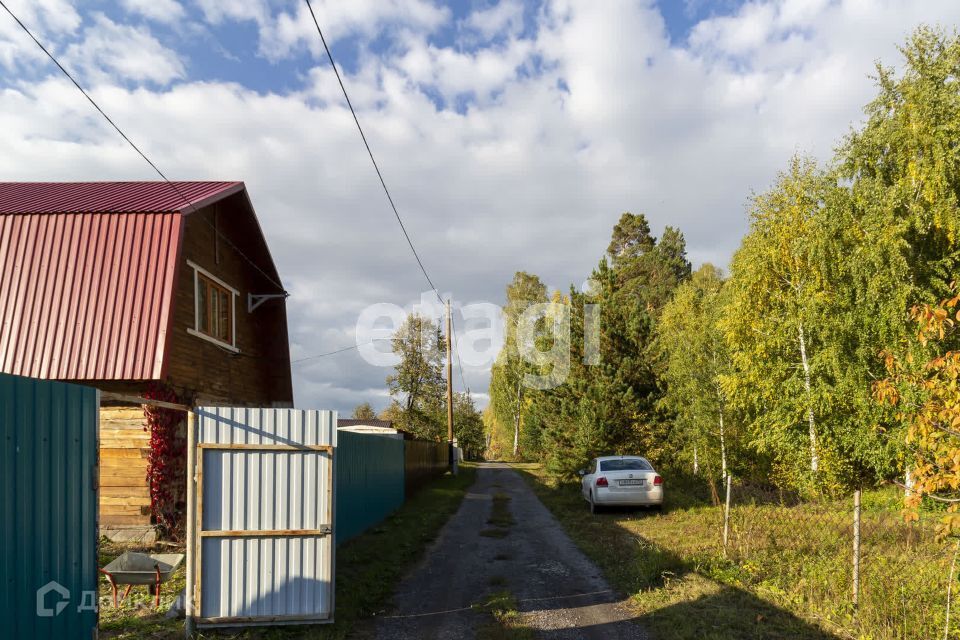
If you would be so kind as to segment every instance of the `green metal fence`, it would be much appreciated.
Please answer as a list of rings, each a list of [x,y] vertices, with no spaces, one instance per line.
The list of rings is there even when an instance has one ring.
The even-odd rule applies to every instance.
[[[97,501],[96,478],[98,396],[93,388],[0,374],[0,551],[0,636],[12,638],[53,639],[92,638],[96,626],[97,550],[96,525]]]
[[[404,441],[386,436],[356,433],[342,430],[337,433],[336,468],[336,514],[335,541],[339,545],[381,521],[404,503]]]

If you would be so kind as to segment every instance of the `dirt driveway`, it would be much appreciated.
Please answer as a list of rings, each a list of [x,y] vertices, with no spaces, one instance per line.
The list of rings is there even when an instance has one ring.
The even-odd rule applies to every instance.
[[[471,606],[488,602],[493,594],[506,591],[515,598],[523,625],[535,630],[537,637],[563,639],[597,638],[646,640],[647,636],[600,574],[596,566],[574,545],[559,524],[515,471],[500,463],[481,464],[476,481],[458,511],[445,526],[418,566],[401,583],[392,601],[396,608],[375,622],[371,636],[382,640],[474,639],[478,628],[491,623],[492,616]],[[507,506],[514,523],[508,526],[496,526],[497,502],[501,512]]]

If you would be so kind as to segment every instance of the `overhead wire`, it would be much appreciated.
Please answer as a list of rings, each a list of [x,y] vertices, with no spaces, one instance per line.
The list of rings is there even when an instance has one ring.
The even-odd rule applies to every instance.
[[[121,137],[183,201],[191,212],[200,211],[185,195],[147,155],[100,106],[75,78],[7,5],[4,0],[0,0],[0,5],[28,36],[69,80],[94,108]],[[428,273],[403,222],[351,102],[330,50],[326,42],[310,1],[305,0],[327,55],[366,149],[391,208],[420,269],[438,300],[443,300]],[[286,294],[284,287],[217,229],[215,225],[201,215],[200,219],[210,226],[219,237],[268,280]],[[291,362],[293,364],[349,351],[374,342],[373,341],[299,359]],[[455,331],[452,331],[459,373],[464,390],[467,390]]]
[[[465,393],[469,393],[469,389],[466,383],[460,358],[457,339],[457,335],[455,322],[451,313],[451,324],[453,325],[453,329],[451,332],[453,336],[454,351],[457,355],[457,361],[460,378]]]
[[[335,74],[348,107],[353,117],[355,123],[391,208],[402,231],[409,247],[415,258],[425,278],[438,298],[442,301],[437,290],[413,244],[412,240],[405,226],[392,197],[357,116],[342,79],[337,68],[318,21],[310,0],[305,0],[310,13],[332,68]]]
[[[75,78],[7,5],[4,0],[0,0],[0,5],[16,22],[20,27],[72,83],[95,109],[134,150],[175,192],[184,202],[192,212],[199,212],[197,208],[183,193],[131,139],[99,105]],[[201,216],[197,216],[214,229],[217,236],[225,242],[258,271],[270,282],[276,286],[285,294],[287,293],[283,286],[237,247],[232,241],[221,233],[212,222]]]
[[[379,338],[347,347],[324,353],[308,356],[291,361],[291,364],[296,364],[312,360],[334,355],[348,351],[349,351],[381,341],[390,340],[389,338]]]
[[[424,277],[440,302],[444,302],[436,286],[427,271],[422,260],[413,243],[383,176],[351,101],[324,35],[310,0],[304,0],[307,6],[326,54],[357,128],[385,195],[410,249]],[[456,347],[456,334],[452,331],[458,366],[462,383],[465,391],[467,390],[462,371],[462,365],[458,347]]]

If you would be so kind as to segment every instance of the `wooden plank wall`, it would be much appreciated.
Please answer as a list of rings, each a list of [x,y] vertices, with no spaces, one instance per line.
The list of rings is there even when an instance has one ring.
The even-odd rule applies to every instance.
[[[101,526],[126,525],[150,525],[150,496],[146,478],[149,446],[149,433],[144,430],[145,419],[142,407],[100,407],[100,514],[99,519]]]
[[[405,440],[404,445],[406,498],[410,497],[426,483],[436,477],[443,475],[449,467],[449,444],[445,442],[440,442],[421,440]]]
[[[179,390],[193,390],[195,404],[264,407],[293,406],[285,300],[270,299],[251,313],[247,309],[247,294],[278,294],[277,286],[266,280],[247,260],[253,259],[266,266],[270,258],[244,195],[238,194],[212,207],[207,207],[186,217],[178,279],[173,299],[173,317],[165,355],[167,382]],[[236,346],[241,353],[236,354],[187,332],[196,324],[195,311],[194,269],[186,263],[188,259],[240,292],[235,301]],[[217,236],[214,227],[218,229],[252,258],[244,258]]]

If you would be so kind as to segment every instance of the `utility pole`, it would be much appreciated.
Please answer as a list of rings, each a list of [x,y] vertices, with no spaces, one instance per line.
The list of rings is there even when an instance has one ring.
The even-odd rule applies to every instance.
[[[447,399],[448,439],[449,455],[451,472],[456,476],[457,468],[454,446],[453,423],[453,402],[452,379],[452,323],[450,302],[448,298],[446,305],[447,315],[446,329],[447,337]]]

